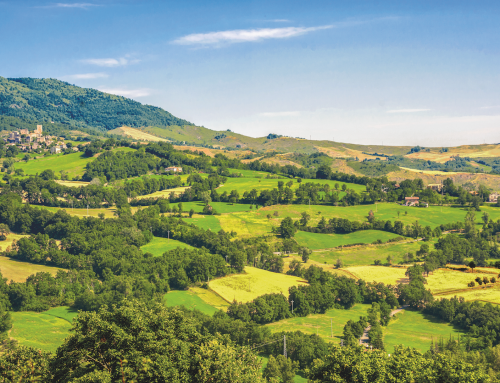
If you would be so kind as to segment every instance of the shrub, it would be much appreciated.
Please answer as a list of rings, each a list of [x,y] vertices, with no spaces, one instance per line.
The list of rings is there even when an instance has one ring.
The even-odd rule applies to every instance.
[[[475,286],[475,282],[473,281],[472,281],[466,286],[470,287],[474,287]]]

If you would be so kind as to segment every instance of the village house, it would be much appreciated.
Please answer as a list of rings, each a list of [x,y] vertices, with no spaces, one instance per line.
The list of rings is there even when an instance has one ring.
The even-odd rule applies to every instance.
[[[419,197],[405,197],[405,202],[404,206],[418,206],[420,202],[419,199]]]
[[[173,171],[174,172],[182,172],[182,167],[167,167],[169,168],[165,168],[165,172]]]
[[[58,146],[52,146],[54,147],[50,148],[50,153],[54,154],[61,153],[61,148]]]
[[[499,193],[491,193],[489,196],[489,200],[487,201],[494,203],[498,202],[498,197],[499,199],[500,195]]]
[[[20,134],[23,135],[27,135],[29,134],[29,130],[27,129],[20,129]]]

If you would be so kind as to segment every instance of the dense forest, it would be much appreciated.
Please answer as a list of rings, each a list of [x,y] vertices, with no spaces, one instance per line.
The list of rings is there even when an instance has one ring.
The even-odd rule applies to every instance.
[[[0,115],[17,117],[26,121],[53,122],[81,128],[89,127],[107,131],[123,126],[138,127],[149,126],[192,125],[187,121],[176,117],[160,108],[142,104],[133,100],[92,89],[78,87],[56,79],[41,79],[25,78],[7,79],[0,76]]]

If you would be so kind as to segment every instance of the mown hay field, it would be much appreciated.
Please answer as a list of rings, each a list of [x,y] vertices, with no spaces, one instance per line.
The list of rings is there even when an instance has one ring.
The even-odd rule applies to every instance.
[[[198,287],[192,287],[188,290],[195,294],[200,298],[207,304],[216,308],[220,310],[226,311],[229,303],[211,289],[207,289]]]
[[[464,335],[464,332],[454,327],[448,323],[440,320],[430,315],[424,314],[418,311],[404,310],[391,319],[387,327],[383,328],[384,340],[386,349],[389,353],[393,352],[395,346],[401,344],[407,347],[411,347],[415,348],[423,353],[430,349],[431,341],[437,342],[441,338],[449,339],[450,336],[456,339],[461,335]]]
[[[173,194],[177,196],[178,195],[184,193],[185,191],[188,187],[177,187],[179,188],[175,188],[158,191],[153,193],[144,195],[138,196],[135,198],[137,199],[158,198],[166,198],[168,199],[172,192]]]
[[[488,302],[496,304],[500,304],[500,285],[496,284],[492,285],[493,284],[484,285],[483,283],[482,288],[478,289],[469,289],[465,291],[454,292],[449,294],[441,294],[435,298],[439,299],[444,298],[450,299],[454,297],[461,297],[465,299],[465,301],[476,301]]]
[[[9,333],[10,337],[18,341],[20,345],[32,347],[47,351],[55,352],[58,347],[63,343],[65,338],[70,335],[69,330],[72,327],[69,321],[46,313],[24,312],[12,312],[13,325]]]
[[[367,316],[367,310],[372,305],[364,304],[357,304],[349,310],[335,309],[328,310],[325,314],[314,314],[303,317],[295,317],[283,320],[266,325],[273,333],[284,331],[301,331],[306,334],[317,334],[325,340],[334,343],[339,344],[340,340],[343,336],[343,329],[345,325],[349,320],[358,321],[360,316]],[[333,337],[331,336],[333,332]]]
[[[15,282],[25,282],[28,277],[39,272],[47,272],[54,276],[56,275],[58,270],[64,270],[59,268],[26,262],[23,262],[2,256],[0,256],[0,271],[3,277],[9,281],[13,280]]]
[[[90,183],[91,182],[77,181],[58,180],[55,180],[55,182],[61,185],[71,187],[84,187],[89,185]]]
[[[177,248],[186,249],[194,249],[192,246],[176,240],[159,237],[154,237],[152,241],[145,245],[140,248],[144,253],[148,252],[152,254],[156,257],[162,256],[166,252]]]
[[[283,274],[274,273],[264,270],[251,267],[246,267],[243,274],[232,275],[214,280],[209,283],[210,288],[230,303],[234,300],[238,302],[248,302],[262,295],[272,293],[281,293],[288,297],[288,291],[291,286],[305,285],[308,283],[300,278]]]
[[[406,279],[405,272],[406,272],[406,268],[378,266],[355,266],[343,269],[349,272],[361,279],[365,280],[367,282],[381,282],[388,285],[393,285],[397,284]]]
[[[300,245],[314,250],[321,249],[328,249],[351,244],[362,243],[369,244],[379,239],[384,242],[390,239],[398,237],[398,235],[388,232],[376,230],[364,230],[362,231],[355,232],[348,234],[328,234],[314,233],[302,231],[298,231],[295,236],[295,238]]]
[[[212,215],[194,215],[193,218],[189,219],[185,219],[185,221],[191,224],[193,224],[201,228],[206,230],[210,229],[212,231],[217,232],[221,230],[222,228],[219,221],[217,217]]]
[[[426,288],[430,289],[433,294],[462,289],[466,289],[468,288],[467,284],[475,280],[476,276],[482,279],[485,277],[490,278],[496,276],[494,275],[482,273],[474,273],[445,269],[436,270],[426,278],[427,281]]]
[[[234,231],[238,233],[238,237],[253,237],[271,233],[272,226],[278,226],[281,220],[276,218],[268,220],[265,216],[267,213],[264,209],[260,209],[253,212],[238,212],[220,215],[216,217],[220,223],[221,228],[227,231]]]
[[[403,243],[393,243],[381,245],[373,245],[348,248],[337,250],[315,251],[311,254],[310,259],[320,263],[335,264],[338,258],[342,261],[344,267],[366,265],[373,265],[375,260],[379,260],[383,263],[387,262],[387,258],[390,254],[393,263],[398,263],[404,260],[404,255],[410,252],[414,254],[418,250],[420,249],[422,242]]]
[[[115,214],[116,208],[89,209],[81,208],[65,208],[42,206],[36,206],[36,207],[49,210],[54,213],[60,210],[65,210],[69,214],[73,216],[81,217],[85,217],[89,216],[94,217],[99,217],[99,214],[104,214],[105,218],[115,218]],[[134,212],[139,208],[133,207],[131,212]]]
[[[84,175],[86,164],[92,161],[92,157],[86,157],[81,153],[77,152],[65,155],[60,154],[34,159],[27,162],[18,162],[14,165],[16,169],[23,169],[26,174],[30,175],[39,174],[48,169],[53,170],[57,176],[60,170],[65,171],[69,178]]]
[[[189,309],[196,309],[208,315],[212,315],[218,310],[213,306],[208,304],[195,293],[190,291],[171,291],[164,295],[164,301],[167,307],[183,306]]]

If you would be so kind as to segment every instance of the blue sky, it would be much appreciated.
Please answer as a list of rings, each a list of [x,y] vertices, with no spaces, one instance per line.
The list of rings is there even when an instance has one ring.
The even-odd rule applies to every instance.
[[[177,116],[214,130],[230,130],[252,136],[263,136],[271,132],[285,135],[366,144],[443,146],[500,142],[500,1],[411,1],[346,1],[146,1],[101,1],[81,0],[77,2],[15,1],[0,1],[0,77],[53,77],[78,85],[123,95],[148,104],[162,107]]]

